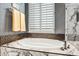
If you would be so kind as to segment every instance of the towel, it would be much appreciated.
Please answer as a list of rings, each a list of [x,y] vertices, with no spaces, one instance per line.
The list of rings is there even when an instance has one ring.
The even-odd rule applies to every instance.
[[[12,14],[13,18],[12,23],[12,30],[15,31],[20,31],[20,12],[17,10],[13,8]]]
[[[26,31],[25,22],[25,16],[22,12],[21,14],[21,31]]]
[[[21,12],[18,10],[14,8],[13,7],[13,12],[12,10],[13,15],[11,16],[13,16],[12,23],[12,31],[26,31],[25,26],[25,15]]]

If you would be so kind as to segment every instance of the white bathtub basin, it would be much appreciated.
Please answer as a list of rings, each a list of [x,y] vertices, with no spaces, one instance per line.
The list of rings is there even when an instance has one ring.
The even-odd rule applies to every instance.
[[[43,49],[50,48],[59,48],[64,46],[64,42],[62,41],[57,40],[53,39],[55,40],[51,39],[41,38],[25,38],[17,42],[22,46],[25,47],[34,48],[38,48],[42,49],[43,47]]]

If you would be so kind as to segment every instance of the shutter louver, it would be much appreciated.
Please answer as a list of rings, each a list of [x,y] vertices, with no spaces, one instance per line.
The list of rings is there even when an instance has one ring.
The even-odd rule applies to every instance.
[[[54,12],[54,4],[50,4],[40,3],[42,4],[38,3],[34,3],[32,4],[33,3],[29,4],[29,32],[30,32],[34,33],[32,32],[37,33],[52,33],[56,32],[54,31],[55,29],[55,25]]]

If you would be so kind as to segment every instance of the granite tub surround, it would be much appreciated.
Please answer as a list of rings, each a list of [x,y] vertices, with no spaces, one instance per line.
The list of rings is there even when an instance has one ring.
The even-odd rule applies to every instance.
[[[66,55],[64,56],[71,55],[79,55],[79,50],[74,46],[72,41],[67,43],[70,45],[70,49],[66,50],[61,50],[61,47],[64,47],[64,42],[58,40],[44,39],[40,38],[36,39],[35,37],[36,40],[34,42],[34,38],[25,38],[24,39],[13,42],[6,44],[2,45],[1,50],[2,51],[1,54],[3,56],[12,56],[10,55],[14,56],[14,55],[18,56],[22,55],[23,56],[54,56],[52,55],[61,56],[59,55],[63,56]],[[51,42],[55,42],[55,46],[54,43]],[[60,43],[62,44],[58,44],[58,42]],[[57,43],[58,46],[56,46]],[[30,40],[25,40],[28,39]],[[40,42],[41,40],[41,44]],[[25,42],[27,43],[24,43]],[[43,52],[40,52],[41,51]]]
[[[76,42],[72,41],[69,41],[69,43],[71,43],[79,52],[79,41],[74,41]]]
[[[45,38],[58,40],[65,40],[65,34],[55,34],[43,33],[28,33],[28,37],[33,38]]]
[[[64,40],[64,34],[52,34],[40,33],[20,33],[22,34],[18,34],[8,35],[4,35],[0,36],[0,45],[8,43],[19,40],[23,38],[28,38],[26,37],[35,38],[41,38],[39,37],[43,38],[47,38],[57,40]]]
[[[18,34],[8,35],[4,35],[0,36],[0,45],[1,45],[15,41],[19,40],[23,38],[28,37],[26,33],[21,33],[23,34]]]
[[[66,9],[66,15],[65,20],[66,18],[65,24],[66,22],[65,28],[66,26],[65,31],[66,35],[67,33],[67,40],[72,41],[78,41],[79,39],[79,23],[77,15],[78,16],[77,14],[79,13],[79,6],[78,8],[79,4],[75,3],[77,4],[73,3],[68,3],[68,5],[67,3],[65,7],[66,7],[65,11]]]

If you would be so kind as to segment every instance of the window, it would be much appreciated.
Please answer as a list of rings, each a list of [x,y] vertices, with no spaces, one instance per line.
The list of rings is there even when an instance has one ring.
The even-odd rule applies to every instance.
[[[46,3],[48,4],[42,3],[30,3],[29,6],[29,21],[28,19],[29,25],[28,26],[29,28],[29,32],[36,33],[55,33],[55,24],[54,11],[54,4],[51,4],[49,3],[50,4]]]

